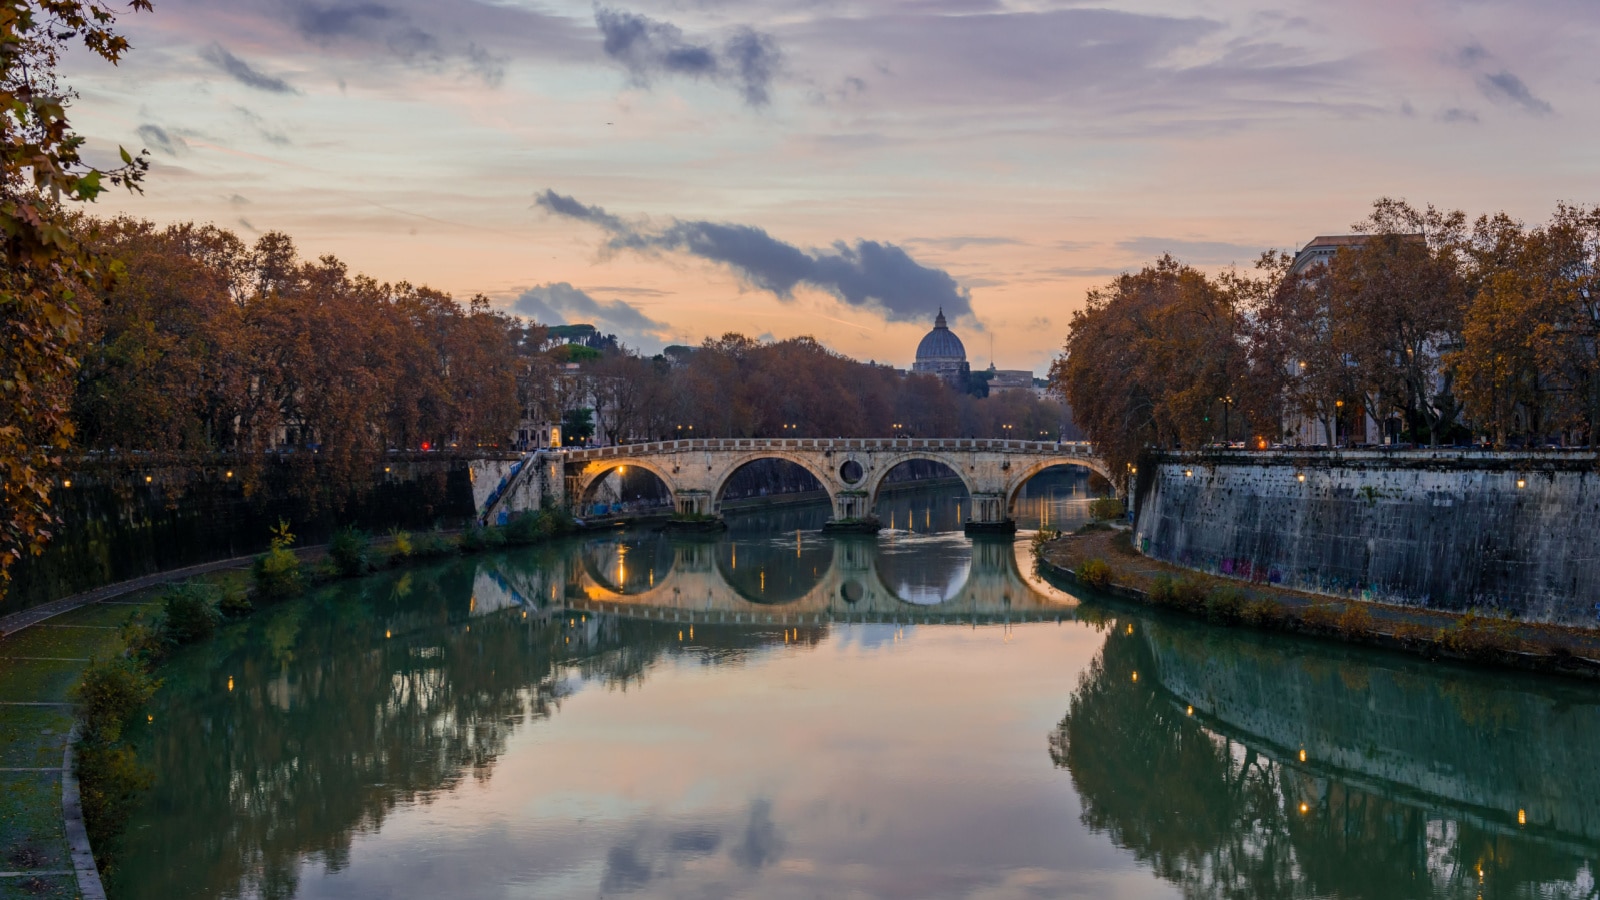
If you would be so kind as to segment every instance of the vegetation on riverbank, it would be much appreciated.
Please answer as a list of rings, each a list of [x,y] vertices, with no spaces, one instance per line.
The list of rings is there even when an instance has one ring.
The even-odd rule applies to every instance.
[[[1600,679],[1600,632],[1494,618],[1472,611],[1457,613],[1386,605],[1345,598],[1334,598],[1208,575],[1147,558],[1134,550],[1128,532],[1090,525],[1074,534],[1039,543],[1035,556],[1042,570],[1116,596],[1223,624],[1287,631],[1350,641],[1420,654],[1432,658],[1447,658]]]

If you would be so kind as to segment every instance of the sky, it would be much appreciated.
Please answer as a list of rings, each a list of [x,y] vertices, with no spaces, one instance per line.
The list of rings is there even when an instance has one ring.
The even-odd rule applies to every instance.
[[[251,240],[266,230],[290,233],[305,257],[333,254],[375,279],[425,284],[551,324],[591,322],[647,353],[731,331],[771,340],[808,334],[853,357],[910,366],[917,342],[943,307],[975,367],[1047,369],[1087,291],[1166,252],[1209,271],[1251,264],[1261,252],[1348,230],[1380,196],[1541,221],[1561,202],[1600,203],[1600,3],[1595,0],[1223,0],[1080,3],[1047,0],[361,0],[155,0],[155,11],[122,19],[134,48],[116,69],[77,53],[65,65],[90,163],[113,164],[118,146],[149,149],[153,166],[142,196],[106,195],[98,206],[162,222],[211,221]]]

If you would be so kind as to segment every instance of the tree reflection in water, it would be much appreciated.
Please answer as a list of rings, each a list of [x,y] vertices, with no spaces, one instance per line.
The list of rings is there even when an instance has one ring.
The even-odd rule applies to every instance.
[[[516,608],[476,617],[471,598],[477,562],[352,582],[264,613],[168,666],[153,715],[163,723],[142,737],[154,770],[183,776],[162,778],[133,823],[109,886],[118,898],[257,897],[279,900],[295,895],[300,867],[309,858],[337,871],[346,864],[354,835],[380,829],[396,806],[429,802],[468,779],[486,779],[516,729],[551,716],[560,706],[569,674],[616,687],[638,682],[664,651],[680,648],[678,626],[582,615],[524,618]],[[700,627],[692,652],[724,662],[783,638],[774,633]],[[791,641],[817,641],[811,630],[788,629]],[[161,819],[164,827],[139,827]]]
[[[1445,759],[1410,759],[1418,784],[1399,783],[1301,760],[1298,750],[1243,732],[1228,719],[1259,717],[1261,709],[1233,709],[1212,717],[1164,687],[1161,671],[1181,663],[1234,670],[1240,681],[1290,690],[1296,682],[1324,683],[1331,694],[1363,687],[1362,680],[1407,676],[1372,664],[1368,656],[1300,642],[1265,653],[1249,650],[1217,657],[1222,641],[1183,639],[1189,625],[1108,620],[1105,645],[1082,675],[1063,719],[1048,740],[1054,764],[1067,769],[1083,804],[1082,822],[1150,864],[1158,875],[1194,898],[1424,897],[1593,898],[1599,849],[1591,836],[1520,826],[1516,812],[1452,804],[1428,793],[1429,774],[1450,767]],[[1493,741],[1517,741],[1515,732],[1473,727],[1474,711],[1451,697],[1451,672],[1407,684],[1420,693],[1415,706],[1452,721],[1411,721],[1412,729],[1477,730],[1481,743],[1466,750],[1479,758],[1497,758]],[[1542,811],[1549,821],[1588,821],[1600,802],[1585,780],[1555,802],[1568,808]],[[1286,703],[1308,721],[1283,723],[1287,732],[1335,727],[1316,722],[1324,707],[1297,703]],[[1509,692],[1486,701],[1515,720],[1517,705],[1542,701]],[[1578,715],[1591,740],[1600,737],[1600,719],[1591,701]],[[1382,756],[1381,735],[1363,750],[1368,757]],[[1534,768],[1550,763],[1535,754],[1521,763]],[[1379,730],[1382,712],[1374,710],[1368,725]],[[1490,680],[1461,673],[1475,688]],[[1473,693],[1480,713],[1487,690]]]

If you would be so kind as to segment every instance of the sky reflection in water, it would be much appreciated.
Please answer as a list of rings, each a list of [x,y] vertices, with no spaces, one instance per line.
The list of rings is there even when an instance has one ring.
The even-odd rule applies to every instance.
[[[875,542],[830,542],[799,508],[743,519],[722,539],[698,544],[613,536],[364,580],[261,615],[172,666],[143,745],[161,777],[125,842],[111,885],[113,898],[248,897],[1213,897],[1589,897],[1600,830],[1600,780],[1587,756],[1600,738],[1600,703],[1589,687],[1522,679],[1084,605],[1017,566],[1018,547],[977,544],[934,530],[883,535]],[[897,497],[931,523],[959,494]],[[1048,509],[1058,519],[1081,514],[1082,501],[1063,500]]]

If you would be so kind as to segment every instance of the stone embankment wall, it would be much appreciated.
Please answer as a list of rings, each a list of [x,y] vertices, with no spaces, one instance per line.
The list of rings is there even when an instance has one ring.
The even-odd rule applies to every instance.
[[[439,454],[385,454],[333,473],[321,459],[305,454],[247,458],[166,458],[136,454],[105,454],[72,462],[52,496],[53,510],[61,522],[42,556],[22,558],[13,570],[14,579],[0,605],[0,613],[8,613],[99,586],[160,571],[258,552],[266,547],[273,524],[285,519],[301,545],[322,543],[340,526],[351,525],[379,532],[394,528],[457,527],[474,515],[473,488],[481,480],[482,460]]]
[[[1146,556],[1208,572],[1314,592],[1451,611],[1477,610],[1534,621],[1591,626],[1600,624],[1600,469],[1594,452],[1503,453],[1482,451],[1362,451],[1323,453],[1281,451],[1165,454],[1141,468],[1137,478],[1135,544]]]

